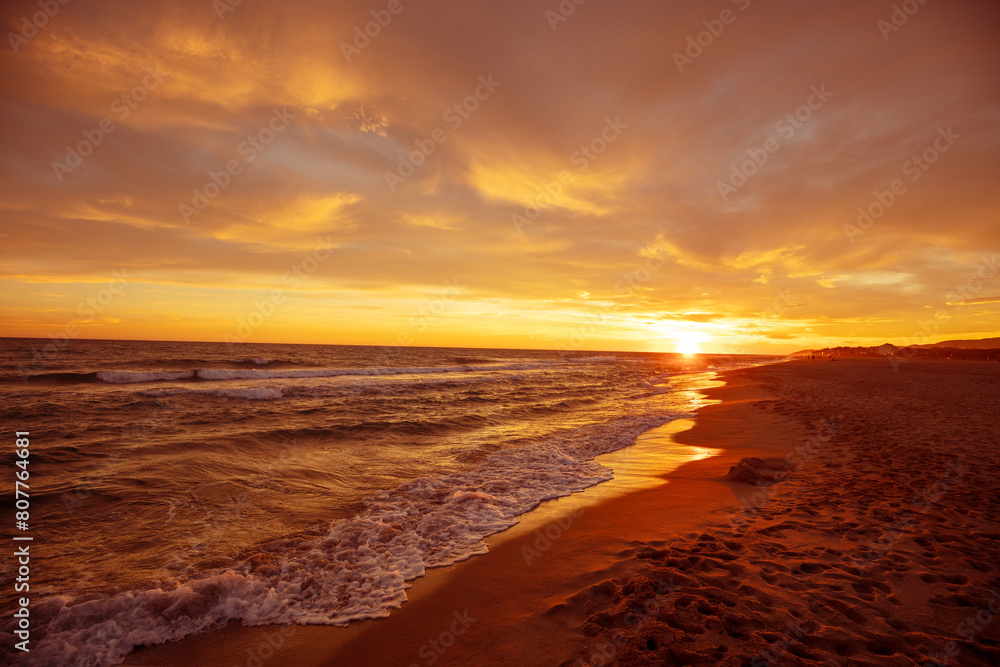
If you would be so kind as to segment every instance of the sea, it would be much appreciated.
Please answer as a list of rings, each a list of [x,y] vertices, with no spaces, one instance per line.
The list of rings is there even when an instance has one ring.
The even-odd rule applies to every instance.
[[[507,529],[543,501],[577,492],[612,478],[615,473],[593,457],[630,446],[646,431],[690,414],[706,401],[689,388],[722,370],[778,361],[774,357],[487,349],[80,340],[58,344],[48,340],[0,338],[0,406],[7,444],[2,447],[4,532],[12,539],[0,556],[3,649],[0,660],[37,665],[115,665],[136,648],[177,639],[229,623],[346,625],[354,620],[384,617],[405,602],[407,587],[430,568],[447,566],[488,551],[483,538]],[[23,596],[30,597],[30,654],[13,650],[18,621],[11,614]],[[14,548],[29,546],[29,592],[15,592],[14,579],[23,572]],[[29,462],[19,465],[15,440],[15,432],[29,432]],[[28,470],[21,498],[15,498],[15,473]]]

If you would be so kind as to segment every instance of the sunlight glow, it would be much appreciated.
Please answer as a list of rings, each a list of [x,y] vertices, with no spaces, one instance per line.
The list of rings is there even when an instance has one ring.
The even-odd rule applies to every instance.
[[[680,354],[691,355],[703,353],[700,344],[708,340],[709,336],[703,333],[695,331],[681,331],[673,334],[675,345],[675,352]]]

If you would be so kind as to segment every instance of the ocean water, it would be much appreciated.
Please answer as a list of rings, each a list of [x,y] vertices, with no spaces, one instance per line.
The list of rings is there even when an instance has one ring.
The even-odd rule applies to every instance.
[[[445,566],[487,551],[483,538],[509,527],[540,502],[579,491],[613,477],[611,470],[592,461],[594,456],[626,447],[645,431],[691,413],[700,404],[684,386],[717,370],[774,361],[764,357],[429,348],[98,341],[76,341],[64,349],[46,351],[42,340],[0,338],[0,382],[3,420],[10,442],[1,455],[10,478],[3,495],[3,515],[13,527],[14,431],[31,431],[30,496],[31,576],[31,653],[15,656],[26,665],[113,665],[136,647],[176,639],[228,622],[347,625],[352,620],[383,617],[403,603],[408,583],[431,567]],[[4,581],[11,581],[18,567],[9,548],[0,560]],[[5,609],[15,609],[15,588],[9,583],[0,592]],[[11,622],[4,620],[5,648],[13,645]]]

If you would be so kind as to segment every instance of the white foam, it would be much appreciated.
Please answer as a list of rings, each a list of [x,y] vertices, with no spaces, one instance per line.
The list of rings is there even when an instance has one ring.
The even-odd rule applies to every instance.
[[[185,379],[194,377],[196,372],[189,370],[187,371],[101,371],[96,374],[97,378],[104,382],[113,383],[134,383],[158,381]]]
[[[594,456],[630,445],[643,432],[677,417],[661,415],[628,416],[600,425],[576,429],[520,449],[492,454],[476,468],[438,478],[421,478],[369,498],[361,515],[334,523],[323,538],[293,538],[264,545],[263,552],[274,558],[254,567],[247,561],[229,570],[210,572],[194,579],[153,589],[131,591],[74,605],[67,598],[52,598],[42,603],[59,609],[42,638],[31,651],[32,665],[81,664],[99,666],[119,664],[135,647],[175,640],[224,622],[239,621],[251,625],[286,623],[344,625],[353,620],[384,617],[404,602],[409,581],[423,574],[428,567],[448,565],[488,551],[482,538],[516,524],[519,516],[543,500],[567,495],[611,478],[611,470],[591,460]]]

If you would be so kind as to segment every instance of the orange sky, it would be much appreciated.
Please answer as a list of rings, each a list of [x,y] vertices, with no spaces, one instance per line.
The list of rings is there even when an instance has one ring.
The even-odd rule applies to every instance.
[[[786,352],[807,347],[1000,336],[1000,187],[1000,7],[993,1],[635,2],[357,2],[204,0],[157,3],[52,0],[3,3],[0,241],[3,317],[0,335],[673,351]]]

